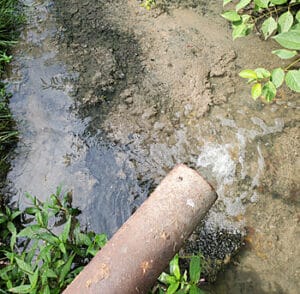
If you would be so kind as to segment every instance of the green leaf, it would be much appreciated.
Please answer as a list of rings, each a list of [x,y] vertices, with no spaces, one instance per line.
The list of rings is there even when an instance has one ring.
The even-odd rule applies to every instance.
[[[181,273],[180,275],[179,261],[179,257],[177,253],[172,260],[170,262],[170,271],[171,275],[174,275],[178,281],[179,279],[180,281]]]
[[[262,91],[262,87],[260,83],[257,83],[253,85],[251,91],[251,95],[254,100],[255,100],[261,95]]]
[[[164,284],[167,285],[173,284],[177,282],[177,279],[175,277],[164,272],[159,276],[158,280]]]
[[[66,244],[66,242],[68,239],[70,231],[71,226],[71,222],[72,218],[73,217],[69,216],[67,222],[66,222],[62,233],[60,237],[60,238],[64,244],[65,242]]]
[[[34,215],[40,211],[38,208],[34,207],[28,207],[25,209],[25,213],[30,215]]]
[[[33,238],[34,236],[41,228],[39,225],[29,225],[29,226],[20,231],[17,236],[20,237],[24,237]]]
[[[31,283],[31,289],[35,289],[37,284],[38,279],[39,269],[37,268],[33,275],[29,275],[30,285]]]
[[[244,70],[242,70],[239,74],[240,77],[248,79],[257,79],[258,77],[256,72],[252,70],[248,69]]]
[[[66,248],[64,244],[65,243],[60,243],[59,246],[59,248],[63,254],[66,254]]]
[[[266,83],[263,87],[262,91],[262,95],[266,100],[268,102],[272,101],[276,95],[276,88],[274,84],[270,81]]]
[[[63,267],[60,273],[59,280],[60,285],[62,285],[63,282],[65,278],[70,271],[74,257],[75,257],[75,254],[72,254],[69,258],[68,260]]]
[[[0,213],[0,224],[6,222],[8,219],[7,215],[6,215],[2,213]]]
[[[25,260],[26,263],[32,264],[32,261],[33,259],[36,255],[37,248],[39,247],[39,240],[33,240],[30,244],[30,249],[28,250],[24,260]]]
[[[98,252],[100,250],[95,249],[95,248],[94,244],[91,244],[88,248],[86,252],[87,255],[89,255],[89,254],[93,256],[95,256]]]
[[[195,285],[191,285],[189,292],[189,294],[200,294],[200,289]]]
[[[51,210],[47,209],[47,210],[42,212],[42,216],[43,222],[45,228],[48,227],[48,217],[52,216],[51,215]]]
[[[61,260],[56,261],[55,266],[55,268],[59,268],[65,264],[65,260],[59,259]]]
[[[103,247],[104,247],[107,242],[107,236],[104,234],[96,234],[96,235],[94,239],[94,243],[98,245],[97,246],[99,247],[99,249]]]
[[[277,35],[273,37],[279,44],[288,49],[300,50],[300,33],[297,31],[289,31]]]
[[[10,241],[10,247],[12,251],[13,251],[16,244],[16,234],[12,234]]]
[[[13,252],[4,251],[5,255],[10,261],[10,263],[13,263],[14,257],[15,259],[16,254],[17,253]]]
[[[6,287],[7,289],[11,289],[13,286],[11,280],[8,280],[6,283]],[[6,293],[5,292],[5,294],[6,294]]]
[[[271,3],[275,5],[280,5],[286,3],[287,3],[288,0],[271,0]]]
[[[22,285],[20,286],[19,286],[12,288],[9,289],[9,292],[16,293],[30,293],[31,291],[31,285]]]
[[[192,256],[189,267],[190,279],[192,282],[196,284],[199,281],[201,272],[201,262],[200,257],[195,255],[196,256]]]
[[[43,260],[44,264],[45,263],[49,262],[50,264],[51,258],[51,250],[53,249],[53,245],[47,245],[45,246],[41,248],[40,247],[40,252],[38,256],[38,260]]]
[[[232,34],[233,40],[237,39],[238,38],[243,37],[247,35],[248,27],[245,23],[241,23],[241,24],[233,26],[233,29]]]
[[[261,29],[263,33],[265,39],[267,39],[277,28],[277,23],[273,17],[268,17],[263,23],[261,27]]]
[[[292,13],[289,11],[287,11],[280,16],[278,20],[278,24],[279,32],[281,33],[289,31],[289,30],[292,26],[294,21]]]
[[[226,11],[222,14],[220,15],[224,18],[232,22],[240,21],[241,19],[240,15],[235,11],[233,10],[228,10],[230,11]]]
[[[42,214],[39,210],[39,212],[37,212],[35,216],[38,223],[41,227],[45,227],[45,225],[43,219]]]
[[[8,229],[12,235],[10,241],[10,247],[13,252],[14,248],[14,247],[16,243],[16,239],[17,233],[15,225],[11,222],[8,222],[7,227]]]
[[[90,246],[92,244],[92,240],[85,234],[80,232],[81,231],[76,230],[76,231],[74,230],[75,235],[76,245],[83,245]]]
[[[7,274],[8,272],[13,270],[15,269],[15,265],[13,264],[9,264],[11,265],[6,265],[6,266],[0,269],[0,277],[3,278],[3,275]]]
[[[297,51],[292,51],[285,49],[279,49],[277,50],[273,50],[272,53],[276,55],[282,59],[288,59],[292,58],[297,55]]]
[[[257,76],[259,79],[268,78],[271,76],[271,73],[267,70],[264,68],[256,68],[255,71],[257,75]]]
[[[186,282],[187,280],[187,270],[185,270],[182,276],[182,281]]]
[[[271,80],[275,86],[277,88],[281,86],[284,80],[284,78],[285,74],[283,69],[281,68],[277,68],[273,70],[271,76]]]
[[[60,242],[58,238],[51,234],[46,232],[42,232],[44,233],[38,233],[39,238],[40,238],[45,241],[51,244],[56,245],[54,244],[59,244]]]
[[[57,278],[57,274],[51,269],[50,268],[46,269],[44,274],[48,277],[46,278]]]
[[[233,0],[223,0],[223,6],[224,6],[231,2]]]
[[[46,285],[43,290],[42,293],[43,294],[51,294],[51,293],[50,289],[48,285]]]
[[[37,204],[37,200],[36,197],[33,196],[27,192],[25,193],[25,197],[29,199],[30,200],[32,204],[36,205]]]
[[[13,220],[18,216],[22,214],[22,212],[20,211],[16,211],[14,212],[13,212],[11,216],[11,220]]]
[[[237,11],[247,6],[251,1],[252,0],[241,0],[236,6],[236,11]]]
[[[16,229],[15,225],[11,222],[8,222],[7,227],[11,234],[16,234]]]
[[[300,23],[300,10],[297,11],[299,12],[297,12],[295,17],[298,22]]]
[[[268,0],[254,0],[254,3],[260,8],[267,8],[270,1]]]
[[[286,83],[289,88],[294,91],[299,93],[300,91],[300,70],[291,70],[286,74],[285,81]]]
[[[31,266],[24,261],[16,257],[15,259],[19,268],[23,271],[27,273],[28,274],[32,275],[34,274],[32,269]]]
[[[178,282],[175,283],[170,285],[167,290],[166,294],[174,294],[178,288],[180,283]]]
[[[296,23],[298,24],[293,25],[291,29],[289,30],[293,31],[297,31],[300,32],[300,23]]]
[[[244,23],[247,23],[250,19],[251,21],[251,16],[247,14],[245,14],[241,16],[243,24]]]

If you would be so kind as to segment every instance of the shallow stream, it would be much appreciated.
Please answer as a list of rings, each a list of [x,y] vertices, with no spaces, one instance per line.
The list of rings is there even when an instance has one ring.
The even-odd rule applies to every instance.
[[[256,36],[232,42],[230,28],[219,15],[222,9],[221,1],[176,1],[171,5],[149,12],[140,7],[137,0],[118,1],[80,0],[43,1],[25,0],[28,24],[22,34],[10,81],[13,94],[11,108],[19,126],[20,139],[9,175],[10,191],[23,207],[27,204],[23,193],[28,192],[44,200],[62,183],[64,191],[73,191],[73,204],[82,210],[82,223],[90,229],[112,235],[146,198],[165,175],[177,163],[185,163],[201,172],[218,192],[219,199],[211,210],[198,234],[208,237],[199,245],[201,250],[207,250],[207,254],[228,263],[234,254],[239,251],[233,262],[209,289],[210,293],[297,293],[300,285],[299,243],[299,107],[297,97],[285,89],[281,90],[276,101],[270,105],[251,100],[248,87],[235,74],[242,68],[262,66],[271,68],[280,62],[269,54],[272,44],[263,42]],[[242,242],[247,245],[240,248]]]

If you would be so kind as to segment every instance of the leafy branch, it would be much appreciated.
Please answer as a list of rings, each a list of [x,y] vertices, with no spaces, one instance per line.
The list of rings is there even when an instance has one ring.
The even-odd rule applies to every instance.
[[[276,96],[278,88],[282,86],[284,82],[291,90],[300,93],[300,72],[299,68],[300,60],[300,13],[299,8],[300,4],[300,0],[242,0],[235,4],[235,9],[225,11],[222,15],[224,18],[231,22],[233,30],[232,35],[234,40],[249,35],[255,27],[265,40],[271,37],[284,48],[271,51],[272,53],[285,60],[294,58],[294,60],[283,68],[279,67],[270,71],[264,68],[250,69],[243,70],[239,73],[240,77],[247,79],[248,83],[252,84],[251,95],[254,100],[260,97],[264,98],[267,102],[271,102]],[[223,7],[233,1],[231,0],[223,0]]]

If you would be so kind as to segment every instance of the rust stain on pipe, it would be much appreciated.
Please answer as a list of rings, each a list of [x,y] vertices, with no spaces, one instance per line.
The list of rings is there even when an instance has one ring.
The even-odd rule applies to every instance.
[[[218,197],[212,187],[195,171],[182,164],[175,167],[163,180],[151,195],[131,217],[127,220],[106,245],[91,261],[63,293],[68,294],[82,294],[86,293],[113,294],[147,293],[153,285],[160,274],[166,267],[171,259],[183,244]]]

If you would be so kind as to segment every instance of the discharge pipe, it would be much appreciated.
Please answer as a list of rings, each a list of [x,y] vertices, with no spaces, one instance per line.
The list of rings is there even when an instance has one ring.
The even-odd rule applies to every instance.
[[[182,164],[175,167],[163,180],[151,195],[123,225],[67,288],[63,294],[118,294],[147,293],[155,283],[157,278],[167,266],[169,262],[182,246],[185,241],[196,227],[218,197],[212,187],[195,171]]]

